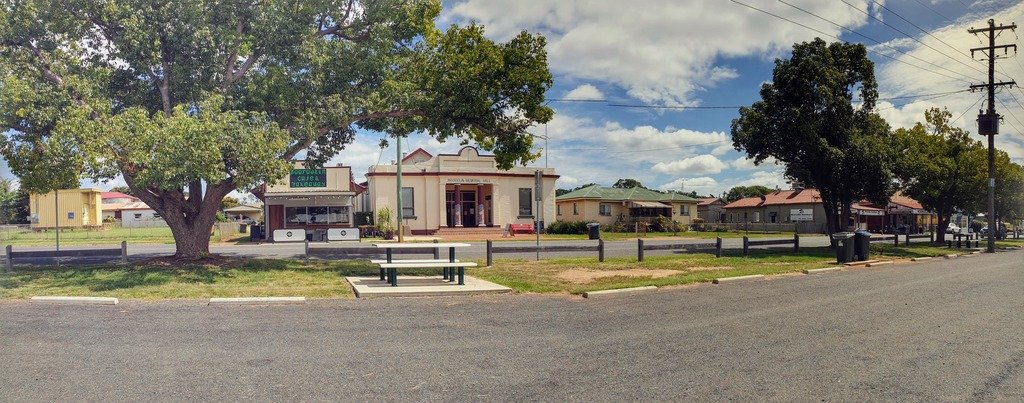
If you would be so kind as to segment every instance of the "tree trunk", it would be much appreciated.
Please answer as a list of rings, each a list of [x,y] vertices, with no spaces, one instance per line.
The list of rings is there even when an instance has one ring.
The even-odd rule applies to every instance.
[[[827,199],[823,197],[822,200],[823,207],[825,211],[826,227],[826,235],[829,236],[830,242],[830,247],[835,248],[835,240],[831,238],[831,234],[837,232],[835,229],[836,213],[835,215],[836,208],[835,204]]]
[[[174,257],[179,260],[197,260],[208,256],[211,231],[223,198],[235,188],[230,179],[214,184],[208,184],[204,193],[201,184],[197,181],[189,185],[189,194],[186,199],[182,190],[165,190],[154,188],[142,188],[135,185],[134,180],[130,175],[124,175],[126,182],[133,193],[161,215],[171,230],[175,242],[176,250]]]

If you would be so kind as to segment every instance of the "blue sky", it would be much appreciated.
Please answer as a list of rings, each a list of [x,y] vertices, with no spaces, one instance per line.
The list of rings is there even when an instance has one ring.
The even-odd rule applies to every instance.
[[[727,0],[647,0],[627,3],[599,0],[445,0],[439,27],[476,21],[484,25],[490,38],[503,41],[523,30],[544,34],[555,84],[548,94],[548,99],[604,100],[599,102],[550,102],[557,114],[553,122],[532,129],[536,135],[548,134],[547,163],[561,175],[558,187],[569,188],[591,182],[609,185],[619,178],[636,178],[649,187],[719,194],[735,185],[787,186],[777,165],[755,166],[731,148],[728,131],[737,109],[670,109],[617,107],[610,104],[666,106],[746,106],[758,99],[759,86],[770,79],[775,57],[786,57],[793,43],[831,35],[870,46],[882,98],[909,97],[878,102],[878,111],[894,128],[908,126],[922,119],[925,108],[946,106],[959,120],[955,123],[973,132],[980,94],[970,93],[924,96],[961,90],[984,79],[984,64],[970,60],[966,49],[982,45],[967,29],[983,26],[990,17],[1001,23],[1024,22],[1024,4],[1003,0],[736,0],[822,31],[818,32]],[[997,109],[1007,117],[996,145],[1016,158],[1024,158],[1024,97],[1024,92],[1017,88],[998,93]],[[393,162],[396,150],[377,147],[382,134],[365,131],[332,162],[353,166],[358,182],[371,164]],[[441,144],[419,133],[405,142],[406,151],[421,147],[434,154],[459,149],[457,142]],[[997,79],[1024,79],[1024,62],[1011,53],[1009,59],[999,60]],[[829,23],[824,19],[883,42],[881,46]],[[1017,34],[1007,31],[998,43],[1017,43]],[[544,156],[532,165],[545,166]],[[538,149],[545,148],[545,141],[537,140]],[[823,18],[804,13],[797,6]]]
[[[894,128],[909,126],[922,119],[925,108],[946,106],[959,119],[956,123],[974,133],[979,94],[922,95],[959,91],[984,79],[984,65],[971,60],[966,49],[982,45],[967,29],[983,26],[989,17],[1003,23],[1024,20],[1024,5],[1000,0],[799,1],[737,0],[821,31],[817,32],[730,1],[678,0],[631,2],[551,0],[468,0],[446,2],[438,27],[475,21],[485,25],[490,38],[502,41],[524,29],[546,35],[555,84],[548,94],[548,99],[606,100],[602,102],[551,102],[557,117],[546,126],[535,127],[533,133],[548,136],[548,162],[561,176],[558,187],[569,188],[591,182],[609,185],[619,178],[635,178],[651,188],[694,190],[703,194],[719,194],[736,185],[787,186],[777,165],[754,166],[731,147],[728,133],[731,120],[737,116],[736,109],[669,109],[616,107],[609,104],[668,106],[746,106],[758,99],[759,85],[770,80],[775,57],[786,57],[793,43],[833,34],[846,41],[864,43],[871,48],[882,99],[901,97],[878,103],[879,112]],[[997,107],[1007,118],[996,145],[1016,157],[1024,157],[1024,139],[1017,127],[1024,129],[1024,91],[1013,89],[999,93]],[[378,149],[379,134],[362,132],[358,141],[334,160],[354,166],[357,176],[373,163],[394,161],[394,149]],[[999,78],[1024,79],[1024,65],[1012,57],[998,62]],[[423,135],[414,135],[406,148],[423,147],[433,153],[457,149],[459,144],[439,144]],[[1009,32],[999,38],[999,43],[1015,43],[1018,37]],[[823,20],[834,23],[883,43],[878,44]],[[543,157],[533,165],[544,166]]]

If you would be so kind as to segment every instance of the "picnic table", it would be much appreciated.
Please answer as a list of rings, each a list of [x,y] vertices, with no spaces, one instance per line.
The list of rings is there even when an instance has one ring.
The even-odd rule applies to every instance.
[[[475,267],[477,263],[469,262],[461,262],[456,259],[456,248],[472,246],[467,243],[389,243],[373,243],[375,247],[385,249],[386,260],[371,260],[371,263],[379,265],[380,269],[380,281],[386,281],[392,286],[397,286],[397,270],[404,268],[443,268],[443,280],[452,282],[458,280],[458,285],[464,285],[465,267]],[[397,249],[417,249],[420,248],[434,248],[439,251],[448,248],[448,259],[413,259],[395,260],[392,252]]]

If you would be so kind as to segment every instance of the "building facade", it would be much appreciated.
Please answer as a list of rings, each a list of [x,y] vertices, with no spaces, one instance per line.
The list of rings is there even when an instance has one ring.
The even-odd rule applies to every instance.
[[[29,193],[29,209],[31,228],[36,229],[69,228],[93,228],[102,226],[101,190],[92,188],[85,188],[81,189],[65,189],[41,194]]]
[[[759,197],[748,197],[731,202],[722,207],[726,223],[741,224],[761,223],[766,224],[799,224],[802,232],[824,232],[826,225],[826,218],[820,194],[816,189],[794,189],[792,190],[778,190]]]
[[[354,229],[352,213],[353,198],[357,194],[352,189],[351,168],[341,165],[316,169],[306,169],[303,161],[295,161],[293,169],[287,177],[277,183],[265,185],[258,196],[264,203],[265,230],[265,239],[280,241],[296,241],[304,239],[318,240],[327,240],[330,229]],[[287,234],[288,239],[274,239]],[[346,234],[358,233],[358,231],[345,231]]]
[[[375,215],[386,208],[392,211],[392,217],[397,216],[397,208],[401,208],[406,234],[429,235],[447,228],[499,228],[511,224],[533,224],[535,218],[541,221],[555,219],[555,182],[558,177],[553,168],[515,167],[508,170],[498,169],[494,156],[481,154],[476,147],[466,146],[454,154],[439,154],[435,156],[422,149],[415,150],[402,158],[402,206],[397,206],[397,164],[370,166],[367,175],[368,208]],[[539,201],[535,189],[535,174],[541,172],[541,192]]]
[[[727,204],[722,198],[706,198],[704,199],[700,199],[697,206],[698,213],[698,217],[706,223],[718,223],[725,222],[725,218],[723,212],[723,207]]]
[[[643,188],[634,188],[624,189],[603,187],[594,185],[562,195],[557,198],[556,216],[559,221],[581,221],[594,222],[609,225],[619,222],[631,223],[640,220],[650,220],[662,216],[688,226],[698,216],[697,208],[698,200],[685,195],[673,193],[661,193]]]

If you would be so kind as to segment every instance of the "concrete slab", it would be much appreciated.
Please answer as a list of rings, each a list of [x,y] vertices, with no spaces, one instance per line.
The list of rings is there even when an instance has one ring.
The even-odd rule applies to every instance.
[[[305,297],[241,297],[239,298],[210,298],[209,305],[229,305],[252,304],[299,304],[307,302]]]
[[[467,295],[512,293],[510,288],[469,276],[465,276],[465,285],[459,285],[454,282],[447,282],[440,276],[398,276],[398,287],[393,287],[376,277],[345,277],[352,287],[357,297],[362,298],[391,297]]]
[[[618,296],[635,294],[649,292],[657,291],[657,286],[644,286],[642,287],[638,287],[615,289],[592,291],[583,293],[583,298],[591,298],[607,296]]]
[[[29,299],[34,302],[54,303],[65,304],[84,304],[107,305],[115,305],[119,303],[118,298],[106,297],[83,297],[61,296],[34,296]]]

